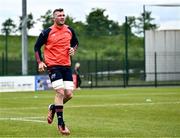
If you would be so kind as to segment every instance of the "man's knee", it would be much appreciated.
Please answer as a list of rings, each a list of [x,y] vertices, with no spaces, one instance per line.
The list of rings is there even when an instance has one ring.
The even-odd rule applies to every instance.
[[[56,95],[58,95],[62,97],[64,97],[64,89],[60,88],[62,89],[57,89],[56,91]]]
[[[67,99],[71,99],[73,96],[73,95],[72,91],[67,90],[65,96]]]

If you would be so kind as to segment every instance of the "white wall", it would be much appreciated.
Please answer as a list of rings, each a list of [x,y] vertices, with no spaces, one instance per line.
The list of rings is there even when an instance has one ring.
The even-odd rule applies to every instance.
[[[155,69],[154,62],[155,64],[154,57],[155,58],[154,54],[156,51],[157,57],[157,61],[156,59],[157,67],[157,73],[158,73],[157,79],[160,80],[180,80],[180,74],[172,74],[170,73],[176,72],[180,72],[180,30],[164,30],[160,31],[154,30],[150,30],[145,32],[145,46],[146,52],[145,50],[146,56],[146,71],[147,75],[146,80],[149,81],[153,81],[155,77],[154,75]],[[165,74],[159,74],[160,73],[167,73]]]

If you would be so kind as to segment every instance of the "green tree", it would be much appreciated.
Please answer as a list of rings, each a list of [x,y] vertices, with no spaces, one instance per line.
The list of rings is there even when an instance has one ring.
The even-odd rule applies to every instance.
[[[27,15],[27,28],[28,30],[34,27],[35,21],[34,22],[33,17],[32,13],[31,13]],[[19,30],[21,31],[22,29],[22,16],[18,17],[20,18],[20,23],[18,29]]]
[[[84,34],[84,30],[87,29],[84,27],[86,27],[84,23],[80,21],[75,22],[74,19],[75,18],[73,18],[68,15],[67,14],[65,23],[69,26],[73,28],[76,32],[77,35]]]
[[[108,29],[109,35],[116,35],[120,34],[120,27],[118,23],[119,22],[113,22],[115,21],[111,20],[110,19]]]
[[[132,16],[128,16],[127,19],[127,20],[128,34],[133,35],[132,29],[135,27],[136,27],[136,17]],[[125,27],[126,23],[123,23],[121,29],[123,34],[125,33],[124,30],[125,32]]]
[[[68,14],[66,17],[65,23],[71,27],[74,28],[75,26],[73,17],[70,17]]]
[[[87,35],[96,36],[101,36],[105,35],[118,34],[119,27],[118,23],[117,23],[113,21],[108,19],[108,15],[105,16],[104,13],[106,11],[105,9],[101,9],[97,8],[98,9],[93,8],[92,10],[86,18],[87,26],[86,31]]]
[[[49,10],[44,14],[46,15],[42,15],[38,20],[38,21],[42,22],[42,28],[45,29],[51,26],[52,25],[53,25],[52,15],[52,11],[50,10]]]
[[[79,21],[77,22],[75,22],[74,26],[75,24],[74,28],[76,32],[76,33],[78,36],[82,35],[80,36],[85,35],[86,26],[83,22]]]
[[[138,29],[138,33],[141,34],[143,31],[143,29],[148,30],[152,29],[156,29],[157,27],[157,25],[152,23],[152,21],[155,19],[151,17],[151,12],[149,11],[144,12],[146,13],[141,13],[141,16],[137,18],[137,22],[138,21],[137,25],[136,25]]]
[[[7,33],[7,35],[11,34],[11,33],[15,32],[16,26],[14,23],[14,21],[10,18],[6,19],[8,20],[4,20],[6,21],[2,23],[3,28],[1,30],[2,33]]]

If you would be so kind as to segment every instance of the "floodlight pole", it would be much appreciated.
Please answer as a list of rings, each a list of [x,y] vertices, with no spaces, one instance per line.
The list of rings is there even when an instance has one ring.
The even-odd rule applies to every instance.
[[[27,14],[26,10],[27,10],[26,4],[26,0],[22,0],[22,75],[27,75],[28,71],[28,58],[27,54],[28,56],[27,47],[28,47],[27,44]]]

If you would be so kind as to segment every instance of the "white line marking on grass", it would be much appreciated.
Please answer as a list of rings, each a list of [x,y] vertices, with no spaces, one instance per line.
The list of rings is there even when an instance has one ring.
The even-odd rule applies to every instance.
[[[90,107],[103,107],[118,106],[137,106],[152,105],[165,105],[176,104],[180,104],[180,101],[176,101],[178,102],[165,102],[151,103],[124,103],[110,104],[101,104],[97,105],[99,104],[93,105],[81,105],[77,106],[79,105],[75,106],[77,105],[73,106],[66,106],[72,108],[76,108],[77,107],[78,108],[83,107],[87,107],[85,108]]]
[[[10,117],[6,117],[8,118],[0,118],[0,120],[8,120],[19,121],[32,122],[43,123],[47,123],[47,121],[41,120],[36,120],[39,119],[43,118],[44,120],[44,117],[16,117],[18,118],[12,117],[14,118]],[[35,119],[30,119],[33,118]],[[28,120],[28,118],[29,118],[29,119]]]
[[[151,103],[153,102],[139,103],[122,103],[106,104],[97,104],[91,105],[93,104],[89,105],[71,105],[65,107],[67,108],[79,108],[83,107],[81,108],[86,107],[86,108],[91,107],[103,107],[118,106],[142,106],[157,105],[167,105],[176,104],[180,104],[180,101],[177,101],[173,102],[159,102]],[[15,110],[38,110],[41,109],[39,108],[44,109],[48,107],[27,107],[25,108],[22,107],[18,108],[0,108],[0,111],[4,111]]]
[[[176,104],[180,104],[180,101],[175,101],[177,102],[165,102],[149,103],[123,103],[107,104],[101,104],[97,105],[99,104],[91,105],[82,105],[68,106],[66,107],[73,108],[81,108],[82,106],[82,108],[86,107],[84,108],[93,107],[103,107],[118,106],[142,106],[146,105],[144,106],[149,105],[165,105]],[[45,117],[16,117],[18,118],[14,117],[9,117],[5,118],[0,118],[0,120],[8,120],[19,121],[30,122],[43,123],[47,123],[47,121],[45,121]],[[12,109],[12,108],[2,108],[4,109],[0,108],[1,111],[9,110],[13,110]],[[25,110],[30,108],[20,108],[21,110]],[[39,111],[39,108],[35,107],[33,107],[33,109],[38,109]],[[14,107],[13,109],[20,110],[16,108],[15,108]],[[32,107],[31,108],[32,110]],[[40,120],[41,119],[43,120]]]
[[[15,107],[15,108],[0,108],[0,111],[8,111],[8,110],[36,110],[41,108],[42,109],[46,107],[26,107],[25,109],[24,107],[20,107],[18,108],[18,107]],[[46,108],[47,108],[47,107]]]
[[[75,95],[75,97],[81,97],[79,98],[84,97],[89,97],[87,98],[91,97],[95,97],[99,96],[102,97],[117,96],[148,96],[148,95],[152,96],[156,96],[163,95],[163,96],[168,95],[179,95],[180,93],[178,92],[171,92],[167,93],[169,92],[163,92],[165,93],[161,92],[150,93],[146,92],[148,93],[121,93],[107,94],[104,95],[100,94],[92,94],[94,95],[91,94],[87,95],[89,94],[85,95]]]
[[[79,98],[84,97],[89,97],[87,98],[91,97],[95,97],[99,96],[102,97],[117,96],[132,96],[136,95],[136,96],[151,95],[155,95],[153,96],[161,95],[165,96],[166,95],[175,95],[180,94],[179,92],[157,92],[149,93],[151,92],[143,93],[142,92],[136,93],[126,93],[122,92],[124,93],[120,93],[108,94],[102,95],[101,93],[99,94],[95,94],[91,95],[93,94],[79,95],[74,95],[77,97],[81,97]],[[0,99],[4,100],[9,99],[7,100],[11,99],[15,100],[20,99],[38,99],[36,98],[43,99],[47,99],[55,97],[51,95],[50,96],[48,95],[49,96],[45,95],[36,95],[32,96],[27,97],[26,95],[26,97],[22,96],[10,97],[6,98],[8,97],[1,97]]]

